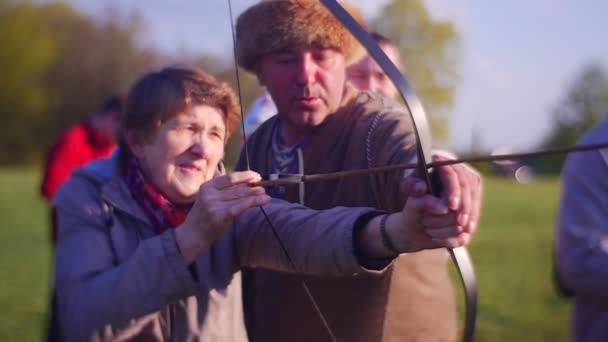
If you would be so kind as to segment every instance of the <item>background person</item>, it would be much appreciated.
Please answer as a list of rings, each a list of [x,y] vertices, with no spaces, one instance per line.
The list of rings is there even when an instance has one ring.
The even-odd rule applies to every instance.
[[[119,118],[123,105],[123,99],[117,95],[107,98],[98,110],[85,120],[70,127],[58,137],[55,143],[50,147],[44,168],[41,189],[42,195],[51,203],[57,190],[70,176],[73,170],[95,159],[109,156],[116,146],[115,137]],[[56,243],[57,230],[56,215],[55,211],[51,207],[51,242]]]
[[[245,115],[244,123],[245,129],[245,134],[248,138],[264,121],[277,114],[277,109],[270,95],[266,92],[256,98],[248,111]]]
[[[368,53],[358,61],[347,67],[347,79],[361,91],[368,91],[388,97],[396,100],[399,94],[397,89],[390,79],[376,62]],[[377,32],[370,32],[371,36],[389,58],[391,62],[397,66],[397,68],[403,72],[403,64],[399,49],[395,42]]]
[[[574,296],[574,305],[572,311],[572,340],[578,342],[587,342],[604,341],[608,335],[608,291],[606,287],[608,283],[608,181],[605,177],[608,173],[608,149],[574,153],[568,156],[563,170],[561,196],[558,215],[556,249],[558,275],[562,285]],[[608,120],[604,119],[580,140],[579,144],[591,144],[605,142],[608,135]]]

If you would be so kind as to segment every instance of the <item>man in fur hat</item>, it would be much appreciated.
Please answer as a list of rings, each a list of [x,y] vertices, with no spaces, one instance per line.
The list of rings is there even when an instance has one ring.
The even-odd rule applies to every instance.
[[[277,106],[278,114],[261,125],[247,142],[252,168],[262,174],[285,173],[320,173],[412,162],[416,159],[415,140],[411,119],[403,106],[388,99],[357,90],[346,81],[346,67],[366,53],[352,35],[316,0],[276,0],[261,2],[247,9],[239,18],[237,24],[237,60],[242,67],[255,74],[271,95]],[[334,279],[304,277],[333,334],[339,341],[452,341],[457,339],[458,323],[453,287],[448,272],[449,255],[443,248],[430,251],[399,256],[390,271],[376,276],[362,276]],[[326,341],[332,339],[302,287],[298,276],[257,270],[246,272],[244,284],[245,309],[250,338],[254,341]],[[338,205],[349,206],[374,206],[390,211],[400,210],[409,186],[397,190],[393,185],[406,178],[405,184],[416,184],[401,173],[395,172],[271,189],[273,195],[317,209]],[[474,227],[479,217],[481,185],[479,175],[464,166],[452,166],[438,169],[444,188],[442,196],[458,218],[461,227]],[[236,169],[245,169],[247,165],[243,152]],[[388,246],[392,238],[387,235]]]

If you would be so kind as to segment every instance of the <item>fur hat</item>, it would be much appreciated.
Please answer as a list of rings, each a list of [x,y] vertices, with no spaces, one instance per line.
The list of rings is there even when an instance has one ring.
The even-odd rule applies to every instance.
[[[317,0],[265,0],[249,8],[239,16],[236,26],[236,47],[238,63],[247,70],[252,71],[263,56],[291,47],[300,46],[323,48],[334,48],[341,52],[345,57],[347,64],[353,63],[364,55],[365,51],[353,35]],[[361,14],[356,8],[346,5],[347,10],[361,25],[365,27]]]

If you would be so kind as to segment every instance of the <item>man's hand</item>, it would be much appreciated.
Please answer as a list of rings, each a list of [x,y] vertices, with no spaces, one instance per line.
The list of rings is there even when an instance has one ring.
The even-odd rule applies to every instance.
[[[356,247],[362,255],[372,259],[395,257],[395,252],[402,253],[415,252],[426,249],[432,249],[445,247],[452,248],[463,246],[469,243],[472,231],[468,226],[464,226],[459,223],[459,215],[448,208],[443,199],[427,194],[427,187],[423,181],[414,177],[406,179],[410,192],[402,211],[394,214],[378,216],[372,219],[365,228],[358,232],[356,239]]]
[[[401,213],[391,215],[387,221],[387,232],[394,241],[395,247],[402,252],[414,252],[426,249],[445,247],[453,248],[465,245],[470,241],[471,228],[461,223],[458,212],[450,210],[443,200],[427,193],[427,188],[424,182],[420,180],[411,182],[412,193],[408,198]]]
[[[465,164],[456,164],[436,168],[435,172],[437,172],[442,185],[442,191],[439,195],[449,209],[458,214],[458,223],[473,233],[476,229],[479,219],[482,200],[482,181],[480,175],[471,167]],[[402,185],[403,193],[407,198],[415,193],[413,187],[419,180],[417,176],[409,175],[404,178]],[[433,161],[440,161],[453,159],[446,154],[439,152],[433,154]]]

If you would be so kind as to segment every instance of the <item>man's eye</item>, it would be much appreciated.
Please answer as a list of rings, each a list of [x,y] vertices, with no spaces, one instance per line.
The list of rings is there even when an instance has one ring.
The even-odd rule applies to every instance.
[[[378,80],[383,82],[384,81],[388,80],[388,78],[386,74],[382,72],[379,72],[375,73],[375,78]]]
[[[315,56],[315,60],[319,63],[325,65],[329,64],[333,61],[333,57],[327,54],[323,54],[323,53]]]
[[[281,64],[286,64],[291,63],[295,61],[295,59],[293,56],[287,55],[281,55],[277,57],[277,62]]]

